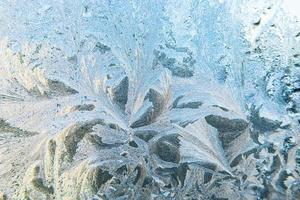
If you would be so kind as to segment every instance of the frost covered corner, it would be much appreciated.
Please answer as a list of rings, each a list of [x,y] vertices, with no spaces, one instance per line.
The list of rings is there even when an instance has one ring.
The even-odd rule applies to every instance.
[[[246,199],[285,199],[298,200],[300,196],[300,28],[298,20],[283,10],[282,1],[272,0],[230,0],[226,1],[212,0],[158,0],[154,1],[136,0],[125,1],[113,0],[31,0],[5,0],[0,2],[0,199],[27,200],[56,200],[139,199],[143,200],[186,199]]]

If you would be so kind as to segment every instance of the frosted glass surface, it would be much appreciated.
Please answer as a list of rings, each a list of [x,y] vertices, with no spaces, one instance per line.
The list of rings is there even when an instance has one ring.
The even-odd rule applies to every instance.
[[[300,30],[295,1],[262,0],[103,0],[0,0],[0,200],[94,200],[127,199],[148,200],[180,199],[227,200],[300,199]]]

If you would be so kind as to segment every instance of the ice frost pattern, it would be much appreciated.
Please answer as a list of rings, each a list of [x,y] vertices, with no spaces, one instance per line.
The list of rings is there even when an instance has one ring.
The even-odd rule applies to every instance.
[[[158,0],[154,1],[136,0],[121,1],[115,0],[50,0],[1,0],[0,5],[0,199],[105,199],[297,199],[300,195],[300,139],[299,134],[300,92],[300,27],[297,21],[282,10],[281,1],[233,0],[224,1],[210,0]]]

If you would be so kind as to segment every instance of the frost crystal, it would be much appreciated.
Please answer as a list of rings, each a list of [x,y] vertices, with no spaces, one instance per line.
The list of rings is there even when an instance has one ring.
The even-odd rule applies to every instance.
[[[126,1],[116,0],[1,0],[0,5],[0,199],[33,200],[102,199],[260,199],[299,199],[300,193],[300,44],[300,29],[298,20],[285,12],[281,1],[273,0],[183,0],[130,0]]]

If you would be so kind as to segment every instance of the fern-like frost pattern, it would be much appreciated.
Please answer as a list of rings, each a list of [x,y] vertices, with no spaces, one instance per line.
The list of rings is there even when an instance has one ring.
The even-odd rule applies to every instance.
[[[136,0],[121,1],[117,0],[32,0],[1,0],[0,5],[0,199],[32,200],[147,199],[248,199],[288,199],[295,200],[300,198],[300,95],[300,29],[298,21],[284,10],[281,1],[233,0],[224,1],[212,0],[158,0],[154,1]]]

